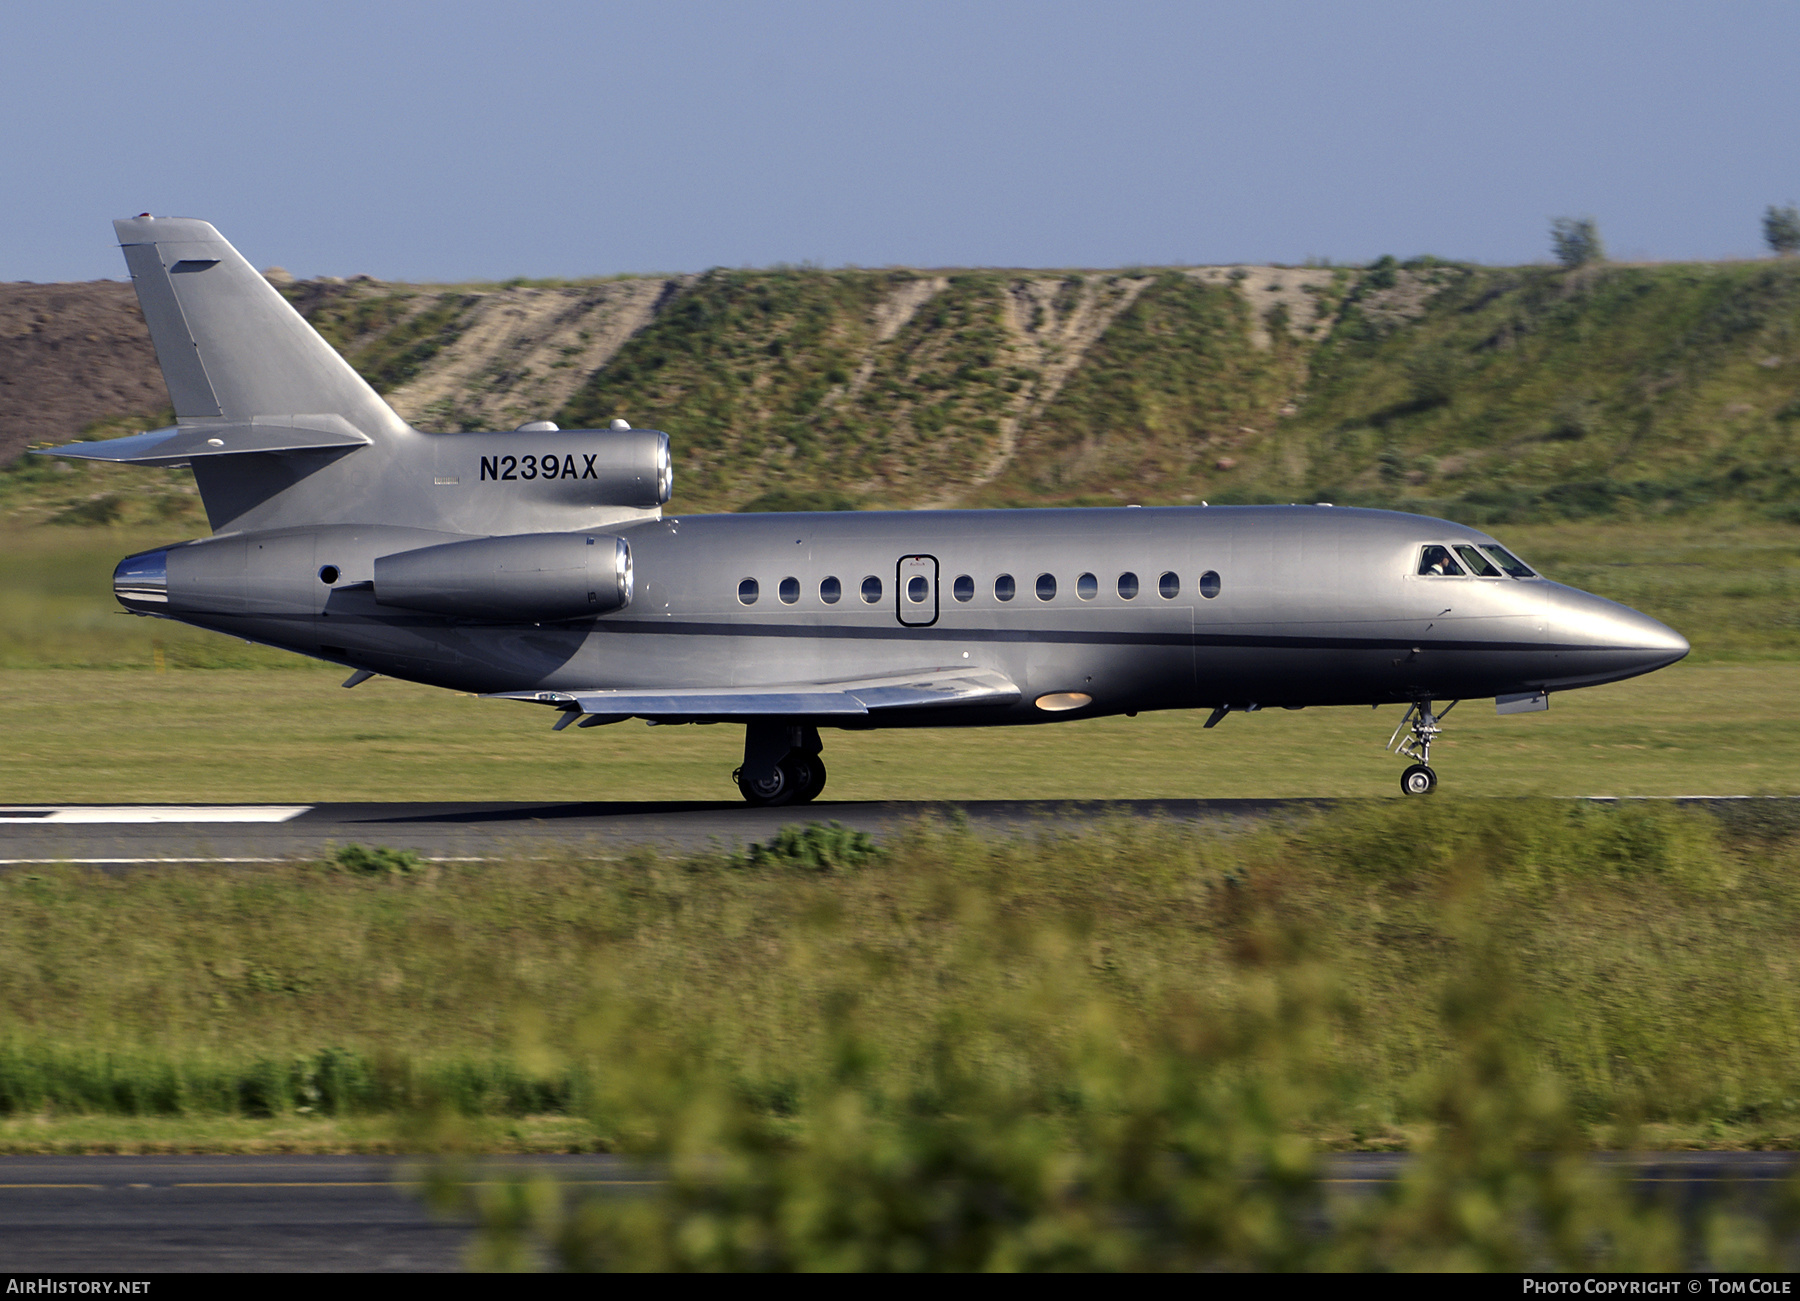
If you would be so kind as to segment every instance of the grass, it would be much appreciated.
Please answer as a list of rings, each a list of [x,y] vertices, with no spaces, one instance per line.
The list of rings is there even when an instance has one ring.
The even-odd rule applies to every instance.
[[[1232,471],[1216,468],[1223,453],[1240,448],[1246,427],[1268,430],[1299,382],[1298,346],[1281,330],[1268,351],[1249,344],[1250,308],[1236,291],[1171,272],[1158,275],[1093,346],[1075,373],[1022,437],[1020,449],[1000,479],[982,492],[984,503],[1028,505],[1059,498],[1072,489],[1095,501],[1141,501],[1147,485],[1179,483],[1193,496],[1220,495],[1239,481]]]
[[[742,729],[722,726],[646,729],[640,722],[552,735],[545,711],[380,679],[346,693],[325,673],[10,670],[0,676],[0,729],[9,741],[0,761],[0,790],[17,802],[429,800],[737,800],[727,774],[741,762]],[[824,800],[915,800],[1365,796],[1396,795],[1400,762],[1381,752],[1401,712],[1398,707],[1236,715],[1209,732],[1199,714],[1173,713],[1013,729],[825,733],[831,782]],[[1800,665],[1761,664],[1673,668],[1636,682],[1558,695],[1549,714],[1498,718],[1486,702],[1469,702],[1454,713],[1432,756],[1448,791],[1585,795],[1800,794]]]
[[[1366,284],[1356,292],[1338,328],[1312,358],[1307,400],[1281,437],[1307,465],[1301,484],[1328,500],[1431,498],[1464,517],[1498,521],[1679,508],[1722,496],[1785,504],[1800,494],[1795,465],[1794,338],[1800,326],[1800,267],[1780,262],[1593,268],[1570,272],[1547,268],[1438,268],[1431,273],[1448,280],[1416,319],[1395,325],[1370,316]],[[1266,464],[1258,468],[1273,488],[1278,471]]]
[[[1273,976],[1306,972],[1321,1085],[1291,1119],[1324,1147],[1407,1147],[1431,1124],[1430,1095],[1446,1049],[1445,992],[1476,968],[1509,985],[1508,1006],[1491,1014],[1534,1073],[1552,1079],[1589,1145],[1643,1140],[1642,1123],[1681,1143],[1775,1146],[1800,1142],[1800,1011],[1786,939],[1800,919],[1796,826],[1657,806],[1442,800],[1369,805],[1229,834],[1123,822],[1072,835],[999,842],[923,826],[854,867],[830,867],[777,842],[758,859],[564,856],[374,876],[304,863],[251,870],[198,866],[112,875],[61,865],[0,876],[0,1146],[171,1141],[146,1119],[196,1116],[195,1143],[248,1144],[257,1134],[214,1121],[263,1119],[265,1143],[372,1144],[382,1136],[352,1122],[432,1112],[490,1119],[483,1143],[629,1146],[632,1122],[601,1107],[610,1069],[670,1052],[772,1119],[801,1113],[825,1086],[840,1034],[856,1034],[880,1109],[926,1106],[949,1085],[943,1053],[1048,1117],[1083,1115],[1081,1005],[1103,998],[1126,1049],[1151,1055],[1182,1016],[1263,1016]],[[94,1117],[132,1119],[108,1137]]]
[[[728,726],[645,729],[637,723],[550,735],[543,712],[382,679],[342,692],[334,667],[118,610],[109,589],[115,559],[172,536],[156,528],[18,530],[0,537],[0,722],[11,744],[0,761],[0,787],[9,799],[53,802],[130,800],[587,799],[603,788],[616,799],[734,799],[726,776],[740,761],[741,732]],[[1464,704],[1434,755],[1447,782],[1496,794],[1729,794],[1800,791],[1800,541],[1792,525],[1682,521],[1628,525],[1590,521],[1506,529],[1505,538],[1545,571],[1663,618],[1690,636],[1696,650],[1683,664],[1633,682],[1559,695],[1548,715],[1497,719],[1482,701]],[[909,799],[1388,795],[1397,765],[1378,751],[1397,720],[1397,708],[1235,715],[1208,733],[1194,714],[1151,715],[995,731],[836,733],[827,737],[832,799]]]

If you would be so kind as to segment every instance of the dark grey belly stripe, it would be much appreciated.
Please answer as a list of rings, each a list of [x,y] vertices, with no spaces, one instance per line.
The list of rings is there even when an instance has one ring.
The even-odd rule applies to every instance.
[[[825,625],[776,625],[623,619],[594,621],[593,631],[613,634],[856,640],[877,641],[988,642],[1046,644],[1163,646],[1169,647],[1365,651],[1411,650],[1501,652],[1630,652],[1657,648],[1610,645],[1603,647],[1564,643],[1386,637],[1308,636],[1250,633],[1167,633],[975,628],[968,629]],[[444,621],[420,616],[402,616],[371,620],[348,616],[335,625],[346,630],[371,622],[389,626],[444,627]],[[472,622],[450,626],[477,629],[539,628],[576,631],[579,624],[484,624]],[[303,617],[261,614],[249,617],[252,622],[309,622]],[[222,623],[236,616],[214,616]]]
[[[1603,648],[1557,643],[1383,637],[1297,636],[1266,634],[1099,632],[1069,630],[908,628],[904,627],[792,626],[699,622],[653,622],[645,620],[597,621],[596,631],[623,633],[748,637],[1016,643],[1355,650],[1402,650],[1545,651],[1622,650],[1637,649],[1611,646]]]

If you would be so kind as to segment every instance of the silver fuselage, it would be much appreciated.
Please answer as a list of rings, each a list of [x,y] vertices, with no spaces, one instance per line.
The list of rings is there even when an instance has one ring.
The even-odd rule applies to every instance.
[[[1647,672],[1681,659],[1689,644],[1664,624],[1613,602],[1540,578],[1421,576],[1421,547],[1494,541],[1475,529],[1428,517],[1318,505],[670,516],[611,525],[628,542],[636,578],[628,606],[602,615],[556,623],[486,622],[397,609],[377,602],[372,583],[377,559],[471,535],[384,525],[332,524],[226,535],[164,549],[164,592],[118,587],[127,607],[378,673],[475,693],[770,686],[963,667],[996,671],[1020,687],[1016,704],[903,709],[832,726],[996,725],[1170,708],[1313,706],[1485,697],[1595,685]],[[1092,703],[1062,710],[1049,704],[1078,694]],[[1136,596],[1121,595],[1121,575],[1136,576]],[[1217,575],[1217,595],[1202,595],[1201,577]],[[1014,584],[1010,601],[995,595],[1003,575]],[[1054,580],[1054,596],[1038,595],[1044,575]],[[839,600],[820,595],[836,579]]]

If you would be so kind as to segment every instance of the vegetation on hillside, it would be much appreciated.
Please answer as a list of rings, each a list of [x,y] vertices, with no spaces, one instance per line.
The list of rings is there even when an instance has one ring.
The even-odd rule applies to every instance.
[[[1058,345],[1041,346],[1027,294],[1045,275],[967,271],[924,286],[918,272],[712,271],[678,294],[558,414],[564,425],[599,425],[616,416],[670,430],[680,459],[679,504],[686,509],[736,508],[772,494],[824,494],[819,503],[998,503],[1335,500],[1434,511],[1479,523],[1663,513],[1730,498],[1783,518],[1800,510],[1800,269],[1793,262],[1501,268],[1387,259],[1338,279],[1323,330],[1302,334],[1258,318],[1240,293],[1175,272],[1147,273],[1147,287],[1098,334],[1054,393],[1037,393]],[[392,387],[453,338],[467,300],[449,293],[380,332],[383,299],[369,292],[325,299],[314,311],[379,387]],[[918,306],[887,338],[875,324],[883,305],[910,294]],[[1086,273],[1065,277],[1064,305],[1100,279]]]
[[[696,500],[743,499],[779,487],[845,486],[856,481],[855,467],[836,460],[841,449],[818,428],[829,396],[846,385],[874,334],[869,319],[887,277],[872,273],[785,269],[767,272],[713,271],[702,277],[593,376],[557,418],[566,427],[603,427],[614,418],[677,432],[680,492]]]
[[[1336,330],[1312,357],[1308,397],[1290,426],[1303,451],[1303,496],[1340,502],[1405,505],[1476,523],[1662,513],[1729,497],[1756,503],[1783,519],[1800,506],[1800,266],[1753,264],[1602,267],[1577,270],[1446,268],[1424,314],[1398,327],[1373,318],[1354,294]]]
[[[1019,434],[1019,450],[985,497],[1017,505],[1074,499],[1091,505],[1155,499],[1175,490],[1189,497],[1222,496],[1241,480],[1236,471],[1255,458],[1301,383],[1305,348],[1283,328],[1272,331],[1273,348],[1257,350],[1250,342],[1250,306],[1230,287],[1202,284],[1178,272],[1164,272],[1141,293],[1089,350],[1082,364],[1040,416]]]
[[[565,426],[603,426],[616,416],[669,431],[676,451],[679,510],[884,505],[1327,500],[1433,512],[1479,524],[1668,514],[1728,500],[1775,520],[1800,520],[1800,261],[1500,268],[1386,258],[1304,284],[1320,311],[1304,323],[1249,301],[1248,280],[1176,270],[1118,272],[722,270],[659,285],[645,325],[582,380],[555,416]],[[289,287],[288,296],[379,390],[393,392],[457,358],[460,375],[507,374],[522,410],[530,407],[530,376],[499,356],[477,366],[458,349],[505,346],[503,328],[467,333],[493,288],[306,284]],[[0,507],[15,519],[136,520],[144,514],[108,485],[46,510],[38,500],[67,485],[13,467],[0,484]],[[563,366],[591,341],[584,333],[561,349]],[[1258,286],[1279,290],[1282,272],[1263,268]],[[155,423],[122,417],[96,433]],[[588,311],[572,285],[569,312]]]

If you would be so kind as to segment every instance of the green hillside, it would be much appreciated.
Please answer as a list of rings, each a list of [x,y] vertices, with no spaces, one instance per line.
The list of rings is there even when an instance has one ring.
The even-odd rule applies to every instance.
[[[1721,501],[1778,521],[1800,520],[1800,262],[1494,268],[1386,258],[1366,268],[1139,268],[1120,271],[716,270],[698,276],[438,287],[304,282],[285,292],[406,417],[426,428],[507,428],[532,417],[591,427],[618,417],[670,432],[678,460],[675,507],[682,510],[1330,500],[1425,511],[1485,524],[1659,515]],[[15,465],[0,472],[0,513],[15,521],[128,522],[192,513],[184,476],[120,479],[102,470]],[[155,413],[125,414],[90,427],[94,437],[145,427]]]
[[[1440,287],[1417,319],[1394,323],[1365,308],[1375,276],[1367,276],[1330,337],[1313,355],[1309,396],[1283,435],[1304,475],[1286,474],[1282,458],[1263,458],[1263,483],[1338,501],[1409,502],[1475,521],[1667,510],[1727,497],[1792,508],[1800,493],[1795,461],[1800,425],[1800,264],[1745,264],[1560,269],[1443,268]]]
[[[772,270],[713,271],[692,280],[553,414],[564,426],[598,425],[617,416],[670,431],[679,456],[678,505],[687,510],[779,506],[1330,500],[1435,511],[1485,523],[1668,511],[1729,498],[1782,512],[1800,509],[1796,432],[1800,424],[1800,264],[1788,262],[1638,266],[1492,268],[1390,260],[1324,277],[1311,334],[1231,280],[1207,282],[1184,270],[1067,273]],[[442,293],[394,310],[392,289],[328,298],[316,313],[377,385],[392,390],[459,338],[479,295]],[[883,329],[883,307],[907,297],[918,305],[891,333]],[[1058,332],[1083,311],[1105,325],[1089,339]]]

